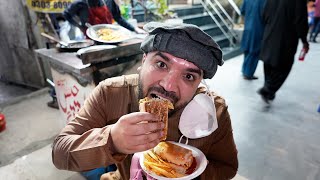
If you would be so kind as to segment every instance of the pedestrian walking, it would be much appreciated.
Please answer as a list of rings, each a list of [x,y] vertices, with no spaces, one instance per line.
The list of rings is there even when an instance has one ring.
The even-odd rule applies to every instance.
[[[242,72],[244,79],[249,80],[254,80],[259,78],[254,75],[255,71],[258,64],[262,38],[263,36],[264,26],[262,22],[262,17],[263,9],[265,4],[265,0],[244,0],[241,9],[241,13],[244,17],[244,31],[241,44],[241,47],[244,52],[244,61],[242,67]]]
[[[320,28],[320,0],[316,0],[314,4],[314,24],[312,29],[310,33],[309,40],[309,41],[317,43],[316,39],[318,34],[319,34]]]
[[[296,52],[299,38],[301,40],[305,49],[309,50],[309,45],[307,41],[308,25],[307,2],[303,0],[268,0],[265,6],[263,16],[263,21],[265,25],[261,51],[261,57],[264,64],[264,71],[265,79],[263,87],[258,91],[264,101],[268,103],[275,98],[276,93],[283,84],[290,73],[294,60],[294,56]]]

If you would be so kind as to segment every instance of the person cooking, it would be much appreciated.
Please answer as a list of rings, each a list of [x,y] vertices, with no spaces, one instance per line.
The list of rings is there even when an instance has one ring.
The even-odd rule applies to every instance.
[[[118,0],[76,0],[69,5],[67,9],[63,13],[63,15],[68,22],[73,25],[81,29],[84,34],[85,34],[87,28],[86,23],[89,23],[90,25],[103,24],[112,24],[114,20],[120,25],[131,31],[141,34],[143,34],[146,32],[138,27],[133,26],[124,19],[121,15],[119,7],[121,2]],[[79,21],[75,19],[78,17]]]
[[[145,25],[144,29],[149,33],[141,44],[141,49],[144,53],[141,66],[138,70],[139,74],[126,75],[107,79],[99,83],[88,98],[74,119],[70,121],[53,142],[52,159],[55,166],[60,169],[75,171],[84,171],[112,164],[117,164],[117,171],[103,174],[100,179],[121,179],[128,180],[130,176],[130,165],[133,154],[147,150],[156,146],[163,135],[164,123],[160,121],[157,116],[147,112],[139,112],[139,99],[146,97],[160,97],[169,100],[175,108],[169,112],[167,137],[166,141],[173,141],[178,142],[182,135],[188,138],[188,144],[202,150],[209,162],[204,172],[200,175],[200,179],[209,180],[215,179],[219,180],[230,179],[236,175],[238,167],[237,149],[234,141],[230,116],[224,99],[212,92],[204,96],[209,98],[209,102],[213,108],[207,111],[207,106],[192,106],[190,111],[185,111],[203,89],[199,89],[200,82],[204,79],[213,78],[219,65],[223,64],[221,49],[214,40],[197,26],[189,24],[168,24],[152,22]],[[191,121],[201,125],[216,124],[215,128],[199,137],[195,130],[200,131],[193,126],[179,126],[182,124],[189,125]],[[190,113],[196,115],[201,109],[215,116],[196,116],[198,118],[188,119]],[[189,113],[184,120],[184,113]],[[210,91],[207,87],[205,91]]]

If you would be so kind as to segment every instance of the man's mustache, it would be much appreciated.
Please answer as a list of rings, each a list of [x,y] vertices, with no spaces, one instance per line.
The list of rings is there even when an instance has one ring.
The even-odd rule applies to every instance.
[[[169,98],[173,100],[173,103],[175,103],[180,99],[177,96],[175,92],[170,91],[166,91],[164,88],[156,86],[153,86],[148,89],[148,94],[152,91],[157,92],[167,98]]]

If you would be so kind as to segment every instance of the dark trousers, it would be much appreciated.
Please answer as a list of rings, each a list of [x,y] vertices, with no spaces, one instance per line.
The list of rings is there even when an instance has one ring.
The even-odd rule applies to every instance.
[[[320,30],[320,17],[314,17],[314,23],[311,31],[310,32],[309,40],[311,41],[315,41]]]
[[[274,97],[276,92],[278,91],[285,81],[289,74],[291,70],[293,63],[292,63],[280,68],[281,67],[274,67],[268,64],[264,63],[264,67],[265,81],[263,89],[263,91],[267,93],[268,96],[272,97],[272,96]]]

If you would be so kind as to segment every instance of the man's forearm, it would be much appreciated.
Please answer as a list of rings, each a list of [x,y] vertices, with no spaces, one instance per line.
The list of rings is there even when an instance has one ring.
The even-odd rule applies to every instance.
[[[80,135],[71,134],[68,130],[70,127],[67,126],[64,132],[59,135],[55,140],[53,146],[52,155],[52,159],[54,164],[58,169],[62,169],[74,171],[84,171],[104,166],[111,164],[117,163],[123,160],[127,156],[123,155],[118,155],[114,152],[112,152],[112,143],[110,140],[109,135],[110,131],[109,127],[101,128],[96,128],[88,131]]]

